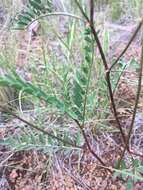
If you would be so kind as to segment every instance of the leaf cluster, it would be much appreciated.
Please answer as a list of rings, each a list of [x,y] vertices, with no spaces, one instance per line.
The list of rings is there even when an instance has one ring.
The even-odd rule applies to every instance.
[[[14,20],[14,23],[16,23],[16,27],[14,28],[19,29],[23,29],[27,27],[30,23],[38,17],[44,14],[49,13],[53,10],[53,8],[52,1],[50,0],[47,1],[45,6],[45,3],[44,3],[40,0],[29,0],[26,6],[21,12],[17,14]]]

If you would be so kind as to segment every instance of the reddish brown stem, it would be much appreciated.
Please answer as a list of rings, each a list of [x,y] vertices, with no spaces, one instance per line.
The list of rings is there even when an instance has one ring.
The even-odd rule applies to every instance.
[[[28,121],[24,119],[17,115],[18,114],[13,113],[13,111],[8,110],[4,108],[4,107],[0,105],[0,108],[5,112],[13,116],[19,120],[26,124],[32,128],[37,130],[51,137],[52,137],[52,138],[64,143],[65,144],[67,144],[73,147],[77,148],[82,149],[82,147],[75,145],[75,144],[68,141],[66,141],[56,136],[41,128],[40,128],[32,123],[31,123]]]
[[[108,66],[105,55],[102,48],[101,44],[96,31],[94,25],[94,21],[93,23],[94,17],[93,19],[94,15],[94,0],[90,0],[90,17],[93,17],[89,19],[82,8],[80,4],[77,0],[75,0],[75,1],[81,12],[87,21],[88,22],[93,34],[95,40],[98,48],[104,65],[107,84],[109,92],[109,94],[111,102],[111,106],[113,110],[114,116],[115,117],[118,128],[122,136],[124,144],[125,142],[126,144],[126,138],[121,126],[118,116],[115,103],[113,94],[112,89],[112,87],[110,77],[110,73],[108,67]]]
[[[114,62],[109,69],[109,72],[111,72],[112,68],[117,64],[120,59],[126,52],[133,41],[138,33],[142,25],[143,21],[143,20],[141,20],[138,25],[130,39],[126,46],[117,58]]]
[[[76,120],[75,121],[80,129],[83,136],[86,144],[88,148],[88,149],[93,156],[104,166],[106,167],[106,165],[99,156],[95,153],[90,144],[86,134],[83,128],[83,126],[81,126],[79,122]],[[109,169],[106,169],[111,173],[113,172]]]
[[[0,108],[7,113],[8,113],[16,118],[26,124],[32,128],[37,130],[51,137],[52,137],[52,138],[64,143],[65,144],[71,145],[71,146],[75,148],[84,149],[83,147],[76,145],[70,142],[64,140],[56,136],[55,136],[47,131],[41,128],[40,128],[32,123],[24,119],[17,115],[18,114],[13,113],[13,111],[6,110],[3,106],[0,105]],[[82,133],[86,143],[89,150],[100,163],[104,166],[106,166],[104,162],[98,157],[92,149],[89,143],[86,135],[82,127],[78,121],[76,119],[75,121],[78,125],[81,130]],[[107,170],[111,173],[113,172],[109,169]]]
[[[106,166],[106,165],[99,156],[95,153],[90,144],[86,134],[84,130],[84,126],[81,125],[78,120],[75,120],[75,121],[80,129],[85,141],[85,145],[86,144],[88,149],[93,156],[104,166]],[[88,1],[90,2],[90,20],[84,12],[81,6],[80,7],[80,3],[76,0],[75,0],[77,5],[78,5],[79,8],[81,12],[84,16],[88,22],[89,23],[93,23],[94,13],[94,3],[92,0]],[[112,173],[110,169],[108,169],[111,173]]]
[[[139,77],[138,84],[137,93],[135,103],[133,114],[131,123],[127,138],[127,140],[123,151],[120,158],[119,163],[119,167],[126,151],[129,146],[129,143],[130,139],[133,129],[135,119],[138,106],[140,95],[142,83],[142,79],[143,65],[143,35],[142,37],[142,46],[141,51],[140,66]]]

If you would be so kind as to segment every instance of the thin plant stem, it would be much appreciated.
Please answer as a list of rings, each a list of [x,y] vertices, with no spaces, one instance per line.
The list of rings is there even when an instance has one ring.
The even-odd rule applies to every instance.
[[[126,46],[117,58],[114,62],[109,69],[109,72],[111,72],[112,68],[117,64],[121,57],[125,54],[132,42],[135,38],[139,31],[143,23],[143,18],[139,23],[133,34],[130,39]]]
[[[64,140],[56,136],[41,128],[40,128],[32,123],[24,119],[16,114],[12,111],[11,111],[0,105],[0,108],[2,108],[4,112],[5,111],[7,113],[8,113],[16,118],[26,124],[32,128],[37,130],[51,137],[52,137],[52,138],[64,143],[65,144],[71,145],[73,148],[84,149],[84,147],[79,146],[72,143]],[[74,121],[77,123],[81,130],[87,145],[90,151],[103,166],[104,167],[106,167],[105,163],[98,157],[99,156],[95,154],[90,145],[87,138],[85,133],[79,122],[76,120]],[[106,169],[111,173],[112,173],[110,169]]]
[[[13,116],[19,120],[26,124],[32,128],[37,130],[51,137],[52,137],[52,138],[64,143],[65,144],[71,145],[73,147],[77,148],[82,149],[82,147],[74,144],[75,143],[72,143],[68,141],[66,141],[56,136],[45,130],[41,128],[40,128],[32,123],[26,120],[14,113],[14,112],[7,109],[3,106],[0,105],[0,109],[1,107],[3,111]]]
[[[81,12],[87,21],[91,29],[95,40],[99,50],[104,66],[105,70],[106,79],[107,85],[109,92],[109,94],[111,102],[111,106],[113,110],[114,116],[116,120],[116,122],[118,126],[118,128],[122,136],[124,144],[125,142],[126,144],[126,138],[120,123],[117,112],[115,103],[113,94],[112,89],[112,87],[110,77],[110,73],[108,67],[107,61],[101,45],[100,41],[98,37],[98,35],[95,29],[93,21],[94,18],[90,18],[90,20],[86,14],[78,1],[79,0],[75,0],[75,1]],[[94,0],[90,0],[90,11],[93,11],[94,10],[93,6],[94,8]],[[93,12],[89,14],[93,16],[94,16]]]
[[[90,152],[102,165],[106,167],[106,165],[99,156],[95,153],[90,144],[86,134],[85,133],[85,132],[82,126],[78,121],[79,120],[75,120],[75,121],[80,129],[84,138],[86,144]],[[111,172],[110,169],[109,171]]]
[[[82,125],[77,121],[79,120],[75,120],[75,121],[80,129],[83,136],[86,144],[91,154],[104,166],[106,166],[106,165],[102,160],[95,152],[92,148],[90,144],[86,134],[84,130],[84,119]],[[75,2],[79,5],[78,6],[83,14],[84,14],[85,18],[87,18],[88,20],[88,22],[93,23],[94,11],[94,4],[91,0],[90,13],[90,20],[89,20],[87,16],[82,9],[78,1]],[[87,95],[89,87],[89,83],[91,74],[91,69],[93,64],[94,58],[93,53],[92,56],[92,62],[90,68],[89,74],[87,87],[86,92],[85,100],[84,102],[84,106],[83,117],[85,118],[86,103],[87,101]],[[110,169],[109,172],[111,172]],[[93,49],[94,51],[94,46]]]
[[[49,14],[42,15],[31,21],[30,24],[25,28],[29,28],[30,25],[36,21],[40,20],[46,17],[53,16],[64,16],[71,17],[75,19],[79,20],[83,22],[85,22],[85,20],[80,17],[76,15],[64,12],[53,12],[51,13],[47,13]]]
[[[75,0],[76,5],[77,5],[81,12],[84,17],[89,24],[90,21],[88,17],[81,6],[78,0]]]
[[[143,64],[143,35],[142,37],[142,46],[141,51],[140,66],[139,77],[138,84],[137,93],[135,103],[133,114],[132,119],[130,126],[130,128],[128,134],[126,143],[123,151],[120,158],[119,163],[118,165],[120,166],[122,160],[127,149],[129,145],[129,143],[133,129],[136,115],[139,101],[141,91],[142,81]]]
[[[85,119],[86,111],[87,99],[88,97],[89,87],[91,76],[92,68],[94,61],[94,42],[92,45],[92,56],[89,70],[88,79],[87,85],[86,88],[85,96],[83,106],[83,120],[82,127],[84,128]]]

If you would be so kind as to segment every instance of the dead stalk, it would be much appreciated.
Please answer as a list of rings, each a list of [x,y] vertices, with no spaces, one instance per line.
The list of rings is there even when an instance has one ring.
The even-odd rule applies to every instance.
[[[78,1],[79,0],[75,0],[75,1],[83,16],[84,16],[92,31],[92,33],[93,35],[99,50],[104,66],[105,70],[106,80],[108,89],[111,102],[111,106],[113,110],[114,116],[116,120],[117,126],[118,124],[118,128],[122,136],[123,142],[126,143],[126,138],[120,123],[117,112],[115,103],[113,93],[112,91],[112,87],[110,78],[110,74],[108,66],[105,55],[103,51],[102,46],[98,37],[96,30],[94,26],[94,0],[90,0],[90,20],[86,14]]]
[[[139,78],[138,82],[137,93],[135,103],[133,114],[132,119],[130,126],[130,128],[128,134],[126,143],[123,151],[120,158],[119,163],[119,168],[121,163],[121,162],[128,147],[129,147],[129,143],[130,139],[133,129],[135,119],[137,111],[139,100],[141,91],[142,81],[143,64],[143,34],[142,36],[142,45],[141,52],[140,65]]]
[[[75,121],[80,129],[83,136],[86,144],[89,150],[94,157],[104,166],[106,166],[106,165],[101,159],[93,150],[94,149],[92,149],[86,134],[85,133],[83,126],[81,126],[79,122],[77,121],[79,120],[75,120]]]
[[[109,69],[109,72],[111,72],[112,68],[117,64],[120,59],[126,52],[133,41],[138,33],[143,23],[143,18],[139,23],[137,27],[131,37],[125,48],[123,50],[114,62]]]
[[[44,134],[49,136],[52,137],[52,138],[64,143],[65,144],[67,144],[73,147],[74,148],[83,149],[83,147],[75,145],[75,144],[64,140],[56,136],[45,130],[41,128],[40,128],[32,123],[31,123],[28,121],[19,116],[12,111],[5,109],[6,108],[0,105],[0,108],[2,108],[2,110],[5,110],[3,111],[13,116],[24,123],[31,127],[31,128],[36,129],[36,130],[41,132],[44,133]]]

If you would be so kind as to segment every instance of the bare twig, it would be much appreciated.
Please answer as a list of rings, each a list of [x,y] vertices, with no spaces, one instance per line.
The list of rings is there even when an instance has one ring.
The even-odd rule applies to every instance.
[[[114,62],[109,69],[109,72],[111,72],[112,68],[117,64],[120,59],[125,53],[128,49],[134,39],[138,33],[143,23],[143,18],[139,23],[133,34],[130,39],[126,46],[117,58]]]
[[[118,128],[122,136],[124,143],[126,143],[126,138],[121,126],[118,116],[116,109],[116,107],[113,94],[112,89],[112,87],[110,77],[110,73],[108,67],[108,66],[105,55],[102,48],[100,41],[98,37],[98,35],[94,26],[93,18],[94,14],[93,15],[94,7],[94,0],[90,0],[90,18],[91,16],[93,17],[89,19],[87,15],[85,13],[83,9],[78,1],[79,0],[75,0],[75,1],[81,12],[83,16],[84,16],[88,23],[91,29],[95,40],[99,50],[104,66],[105,70],[107,84],[109,92],[111,103],[111,104],[116,122],[118,126]]]
[[[80,20],[83,22],[85,22],[85,20],[80,17],[79,17],[76,15],[64,12],[54,12],[46,14],[45,14],[38,17],[30,22],[30,23],[26,28],[26,29],[30,27],[30,25],[36,21],[37,21],[44,18],[54,16],[63,16],[70,17],[75,19]]]
[[[4,163],[8,161],[14,154],[15,153],[11,153],[8,157],[7,155],[7,158],[2,161],[1,161],[0,165],[0,169],[4,164]]]
[[[90,24],[91,22],[93,26],[94,24],[94,1],[90,0]]]
[[[84,16],[88,23],[90,22],[90,21],[88,17],[81,6],[78,0],[75,0],[75,2],[80,10],[83,16]]]
[[[76,148],[83,149],[83,148],[77,145],[75,145],[75,144],[68,141],[66,141],[56,136],[41,128],[40,128],[32,123],[31,123],[28,121],[19,116],[12,111],[8,110],[4,107],[0,105],[0,108],[5,112],[13,116],[19,120],[26,124],[32,128],[37,130],[51,137],[52,137],[52,138],[64,143],[65,144],[71,145],[74,149],[74,146]]]
[[[83,126],[81,126],[79,122],[77,121],[79,120],[75,120],[75,121],[80,129],[83,136],[86,144],[91,154],[105,167],[106,167],[106,165],[99,156],[95,153],[90,144],[86,134],[84,130]],[[110,169],[106,169],[111,173],[112,173]]]
[[[2,106],[0,104],[0,108],[6,112],[7,113],[8,113],[16,118],[26,124],[32,128],[37,130],[51,137],[52,137],[52,138],[64,143],[65,144],[71,145],[74,148],[84,149],[84,147],[79,146],[72,143],[64,140],[56,136],[55,136],[47,131],[43,129],[38,127],[32,123],[31,123],[28,121],[24,119],[17,115],[18,114],[13,113],[13,111],[7,110]],[[88,148],[90,151],[103,166],[104,167],[106,167],[105,163],[98,157],[92,149],[89,143],[86,135],[82,127],[78,121],[76,119],[75,121],[81,130],[86,143]],[[106,169],[111,173],[113,173],[109,170],[111,169]]]
[[[127,138],[127,140],[123,151],[120,158],[119,163],[119,167],[126,151],[129,146],[129,143],[130,139],[133,129],[135,119],[138,106],[140,95],[142,83],[142,79],[143,65],[143,35],[142,37],[142,46],[141,51],[140,66],[139,77],[138,84],[137,93],[135,103],[133,114],[131,123]]]
[[[89,142],[86,134],[84,130],[84,119],[82,124],[80,124],[78,120],[75,120],[75,121],[80,129],[85,141],[85,143],[87,146],[87,147],[93,156],[104,166],[106,166],[105,164],[99,156],[95,153],[91,147],[90,143]],[[80,9],[80,10],[86,19],[88,19],[89,22],[93,24],[94,12],[94,2],[92,0],[88,1],[90,2],[90,20],[84,12],[78,1],[76,1],[77,4]],[[87,94],[89,85],[89,81],[88,83],[86,93],[84,104],[83,118],[84,117],[85,117],[86,104],[87,98]],[[92,64],[93,62],[93,55],[92,57]],[[90,68],[90,72],[91,74],[91,66]],[[90,74],[88,75],[90,76]]]

